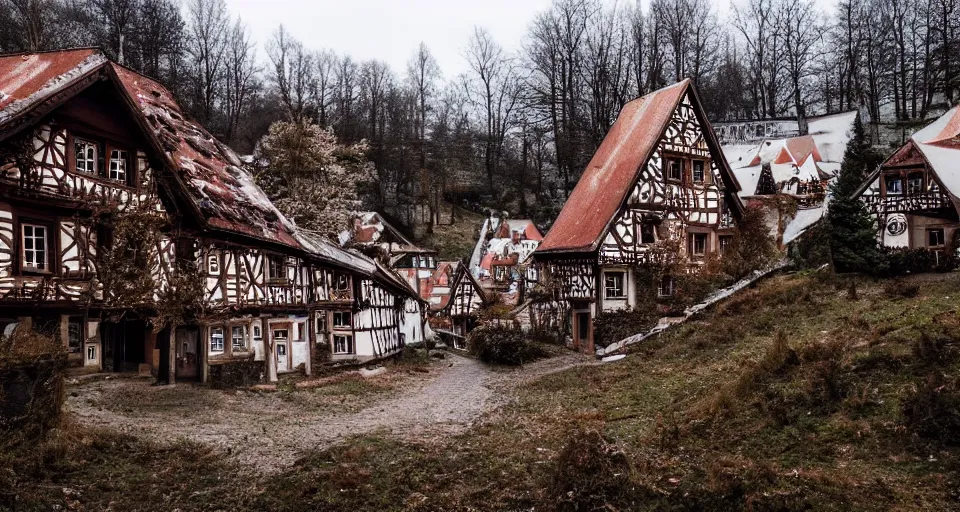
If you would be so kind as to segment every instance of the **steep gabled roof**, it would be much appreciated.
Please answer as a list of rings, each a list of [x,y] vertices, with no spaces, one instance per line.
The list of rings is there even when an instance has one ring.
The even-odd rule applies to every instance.
[[[90,47],[70,50],[47,52],[10,54],[0,57],[0,125],[7,124],[15,118],[54,96],[77,80],[98,70],[108,60],[97,50]]]
[[[130,99],[139,110],[177,172],[178,179],[210,227],[279,243],[296,248],[301,248],[294,234],[295,225],[283,215],[256,184],[252,175],[244,166],[235,152],[210,134],[198,123],[190,119],[178,105],[169,91],[157,82],[111,62],[110,67],[116,75]]]
[[[199,217],[197,221],[212,229],[282,245],[307,254],[314,259],[372,277],[397,291],[416,297],[416,293],[396,273],[365,256],[345,250],[318,236],[299,229],[278,210],[256,183],[237,155],[184,113],[169,91],[157,82],[124,67],[111,62],[97,49],[84,49],[0,55],[0,141],[70,99],[98,78],[113,80],[121,97],[155,149],[165,160],[168,169]]]
[[[450,292],[442,303],[439,309],[444,310],[449,308],[452,304],[452,299],[456,294],[458,288],[464,279],[474,288],[480,299],[482,304],[487,304],[488,300],[481,286],[464,265],[458,265],[453,279],[449,288]]]
[[[99,50],[86,48],[51,52],[15,54],[0,57],[0,137],[8,136],[39,115],[43,115],[67,101],[99,77],[112,79],[138,122],[165,158],[179,185],[185,191],[200,222],[213,229],[236,233],[302,250],[294,235],[294,225],[279,212],[255,183],[252,176],[242,165],[237,155],[184,113],[169,91],[157,82],[109,61]]]
[[[632,101],[625,105],[588,165],[557,219],[536,252],[594,252],[605,235],[609,225],[626,200],[644,165],[658,145],[679,103],[688,91],[708,144],[717,155],[722,154],[714,133],[702,110],[691,80],[686,79],[678,83],[664,88]],[[726,186],[734,191],[739,190],[739,186],[725,159],[719,156],[716,161]],[[739,211],[740,203],[732,206]]]
[[[858,197],[866,192],[879,176],[880,172],[884,168],[926,164],[933,174],[935,179],[955,198],[960,198],[960,125],[960,107],[953,107],[938,119],[913,134],[911,139],[884,161],[882,165],[871,174],[854,194],[854,197]]]

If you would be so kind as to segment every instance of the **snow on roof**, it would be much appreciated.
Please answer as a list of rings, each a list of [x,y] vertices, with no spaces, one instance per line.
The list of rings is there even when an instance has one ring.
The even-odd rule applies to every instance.
[[[855,110],[842,113],[812,118],[808,119],[808,131],[816,142],[822,161],[827,162],[842,162],[848,144],[853,134],[853,127],[858,114]]]
[[[783,236],[783,244],[785,245],[790,243],[797,239],[811,227],[821,220],[825,213],[829,202],[829,194],[827,194],[822,205],[818,207],[798,210],[796,215],[787,225],[784,229]]]
[[[954,107],[932,123],[915,133],[911,139],[923,155],[945,188],[955,197],[960,197],[960,166],[957,165],[960,160],[960,114],[960,107]]]
[[[174,165],[190,197],[204,216],[211,227],[234,232],[295,247],[300,247],[294,235],[295,225],[283,215],[256,184],[252,175],[243,165],[236,153],[216,139],[199,124],[189,119],[166,88],[154,81],[128,69],[111,63],[124,88],[141,112]]]
[[[99,68],[108,60],[97,50],[88,48],[81,49],[0,56],[0,124],[4,124],[53,96],[57,92]]]
[[[852,111],[833,115],[810,118],[808,122],[809,135],[782,139],[766,140],[756,145],[736,144],[723,146],[722,149],[737,178],[742,184],[741,197],[748,197],[755,194],[763,164],[770,163],[775,182],[779,183],[796,177],[802,181],[809,181],[823,178],[822,170],[828,176],[836,175],[850,139],[857,112]]]
[[[36,107],[63,89],[98,71],[107,70],[107,76],[115,76],[122,92],[128,97],[168,160],[171,169],[210,227],[241,234],[306,251],[318,259],[402,286],[406,290],[410,289],[401,278],[375,261],[362,255],[344,250],[316,235],[299,229],[275,207],[234,152],[216,139],[199,124],[189,119],[166,88],[155,81],[110,61],[96,48],[0,56],[0,126]]]
[[[301,246],[314,256],[331,263],[346,267],[364,274],[372,274],[376,269],[376,264],[374,260],[359,253],[340,248],[320,235],[303,229],[296,228],[294,234]]]

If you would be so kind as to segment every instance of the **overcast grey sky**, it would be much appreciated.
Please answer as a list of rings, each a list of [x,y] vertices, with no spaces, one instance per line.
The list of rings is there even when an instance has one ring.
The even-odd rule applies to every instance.
[[[226,0],[233,16],[240,15],[250,28],[257,43],[260,58],[265,59],[264,44],[281,23],[310,49],[330,48],[341,54],[347,54],[358,60],[377,59],[385,61],[399,74],[405,71],[407,62],[420,42],[425,42],[439,63],[447,79],[468,70],[463,54],[473,27],[478,25],[487,28],[498,42],[509,50],[518,48],[530,23],[536,14],[548,8],[552,0],[237,0]],[[713,0],[722,17],[729,11],[730,0]],[[832,4],[834,0],[816,0],[822,9]],[[632,3],[636,0],[619,0],[619,5]],[[614,5],[618,0],[603,0],[607,5]],[[645,8],[650,0],[641,0]]]
[[[263,44],[281,23],[310,49],[330,48],[341,54],[348,54],[357,60],[377,59],[385,61],[399,74],[405,71],[407,62],[421,40],[427,44],[447,78],[468,70],[462,52],[475,25],[486,27],[499,43],[510,50],[518,47],[529,24],[537,13],[549,7],[551,0],[248,0],[226,0],[232,15],[240,15],[252,31],[261,59],[265,56]]]

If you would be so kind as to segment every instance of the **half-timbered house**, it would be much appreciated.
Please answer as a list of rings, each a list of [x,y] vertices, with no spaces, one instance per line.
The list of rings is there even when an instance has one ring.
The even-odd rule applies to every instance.
[[[743,208],[737,195],[739,185],[722,154],[692,83],[688,79],[627,103],[601,144],[555,222],[533,256],[542,267],[542,284],[551,288],[567,317],[575,346],[593,352],[593,319],[598,312],[636,307],[639,287],[655,289],[661,296],[673,293],[672,277],[667,275],[657,282],[642,282],[635,271],[641,266],[657,263],[658,248],[672,247],[671,257],[692,267],[699,265],[712,253],[721,252],[733,233],[734,223]]]
[[[345,250],[300,230],[274,207],[232,150],[219,142],[180,109],[170,92],[155,81],[109,61],[96,48],[0,56],[0,327],[9,335],[17,325],[52,330],[83,365],[100,370],[151,370],[162,380],[215,378],[229,364],[247,363],[252,372],[274,381],[278,374],[302,368],[308,375],[315,360],[381,358],[397,353],[405,342],[423,336],[422,303],[398,275],[367,257]],[[193,286],[200,306],[187,318],[170,317],[169,313]],[[155,237],[135,236],[153,226]]]
[[[960,107],[954,107],[935,121],[917,132],[872,173],[855,194],[866,206],[877,222],[879,240],[884,246],[917,249],[925,248],[941,253],[951,247],[956,250],[960,224],[957,211],[960,206]]]

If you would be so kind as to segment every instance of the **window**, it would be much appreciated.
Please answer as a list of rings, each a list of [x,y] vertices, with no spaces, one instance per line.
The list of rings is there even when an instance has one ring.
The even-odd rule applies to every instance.
[[[353,354],[352,336],[348,335],[335,334],[333,337],[334,340],[333,347],[334,354]]]
[[[218,254],[212,254],[208,256],[208,273],[212,275],[220,275],[220,262]]]
[[[47,241],[48,227],[32,224],[22,224],[22,268],[27,270],[40,271],[49,271],[48,258],[48,246]]]
[[[262,335],[261,326],[256,324],[253,327],[253,339],[256,341],[262,341]]]
[[[903,195],[903,183],[902,178],[898,175],[889,175],[885,177],[886,193],[888,195]]]
[[[334,289],[340,291],[344,291],[348,290],[349,286],[349,281],[347,276],[343,274],[336,274],[334,282]]]
[[[682,162],[677,159],[669,159],[666,161],[668,174],[667,175],[668,179],[679,181],[683,180],[682,179]]]
[[[246,350],[246,328],[243,326],[232,326],[231,331],[232,349],[235,351],[242,351]]]
[[[97,166],[98,158],[98,146],[94,143],[86,140],[78,139],[74,139],[75,171],[97,175],[98,170]]]
[[[72,319],[68,319],[68,326],[67,334],[68,338],[68,348],[70,353],[79,354],[82,349],[82,324],[80,320]]]
[[[333,312],[333,327],[337,329],[349,329],[351,326],[351,312]]]
[[[705,183],[705,161],[695,160],[692,164],[692,178],[694,183]]]
[[[701,256],[706,254],[707,248],[707,233],[692,233],[689,235],[690,247],[690,253],[694,256]]]
[[[727,235],[723,235],[718,237],[719,241],[719,246],[720,254],[723,255],[727,253],[733,242],[733,236]]]
[[[224,329],[221,327],[212,327],[210,333],[210,352],[224,352]]]
[[[641,243],[646,244],[650,244],[655,243],[656,239],[655,234],[655,226],[651,224],[647,223],[643,223],[640,228],[641,236]]]
[[[943,247],[945,246],[945,239],[944,230],[941,228],[934,229],[927,229],[928,243],[928,247],[934,248]]]
[[[919,172],[909,173],[908,177],[907,186],[908,194],[920,194],[924,192],[924,177],[923,173]]]
[[[610,299],[621,299],[626,298],[624,283],[625,283],[625,272],[606,272],[604,275],[604,284],[605,298]]]
[[[96,346],[94,345],[88,345],[87,348],[87,360],[90,361],[96,361],[97,359]]]
[[[660,297],[664,297],[673,296],[675,289],[675,284],[674,280],[672,276],[663,276],[659,283],[658,290],[658,294]]]
[[[289,335],[288,329],[274,329],[273,334],[274,340],[277,341],[284,342],[288,340],[288,333]]]
[[[271,280],[280,280],[286,278],[284,259],[282,256],[268,256],[268,278]]]
[[[113,180],[126,183],[127,177],[128,151],[115,149],[110,151],[109,170],[109,178]]]

